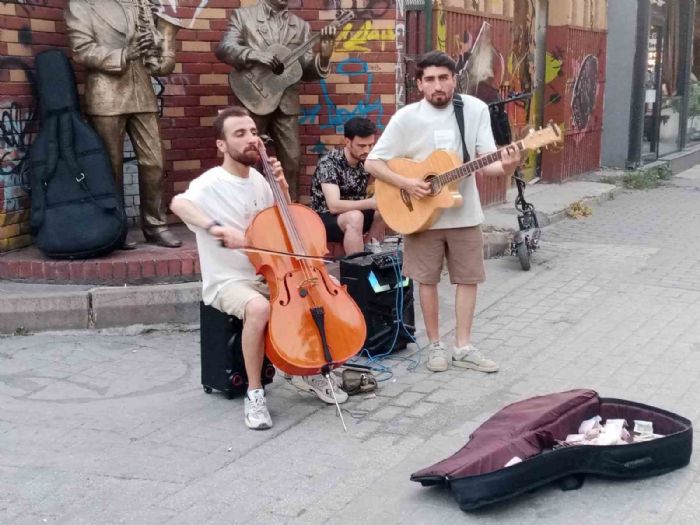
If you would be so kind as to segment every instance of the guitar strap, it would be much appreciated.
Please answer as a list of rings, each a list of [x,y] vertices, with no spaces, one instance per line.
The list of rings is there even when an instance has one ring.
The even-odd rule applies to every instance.
[[[464,105],[461,96],[455,92],[453,96],[453,103],[455,115],[459,128],[462,145],[463,161],[465,163],[470,161],[470,156],[467,149],[465,141]]]

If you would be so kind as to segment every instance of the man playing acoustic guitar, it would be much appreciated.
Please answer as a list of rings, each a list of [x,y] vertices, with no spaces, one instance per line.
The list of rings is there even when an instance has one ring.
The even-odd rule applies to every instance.
[[[430,344],[427,368],[433,372],[447,371],[451,362],[454,366],[486,372],[497,372],[498,365],[486,357],[470,342],[478,285],[485,279],[481,225],[484,219],[474,177],[466,177],[458,187],[463,200],[462,205],[444,210],[439,218],[427,230],[405,236],[404,273],[418,282],[421,307]],[[413,199],[429,198],[431,186],[422,179],[411,179],[391,170],[387,161],[399,157],[420,161],[436,150],[462,151],[462,138],[456,118],[453,101],[456,85],[455,62],[444,52],[433,51],[423,55],[416,68],[417,85],[424,97],[421,101],[405,106],[394,115],[365,162],[367,171],[379,179],[402,189]],[[464,141],[471,159],[496,151],[487,105],[473,96],[457,95],[462,98],[465,124]],[[456,341],[451,357],[440,338],[437,289],[445,257],[451,282],[455,285]],[[505,152],[501,160],[482,168],[485,175],[511,175],[520,161],[519,152]]]

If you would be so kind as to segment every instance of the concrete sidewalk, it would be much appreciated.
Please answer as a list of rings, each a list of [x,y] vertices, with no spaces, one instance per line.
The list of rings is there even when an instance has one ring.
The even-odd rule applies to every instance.
[[[556,485],[472,513],[462,513],[449,491],[408,481],[411,474],[455,453],[482,422],[509,404],[532,396],[588,387],[609,398],[626,399],[672,411],[697,423],[700,413],[700,251],[685,249],[689,240],[700,234],[700,166],[651,191],[625,190],[582,220],[562,220],[545,229],[530,272],[523,272],[515,256],[487,260],[487,280],[479,289],[472,342],[501,366],[496,375],[453,368],[437,375],[425,369],[427,337],[419,305],[415,304],[416,343],[381,362],[391,370],[372,395],[354,396],[343,406],[348,432],[343,431],[334,409],[278,377],[267,389],[274,428],[265,432],[250,432],[243,423],[243,399],[202,392],[198,325],[186,329],[139,327],[51,332],[0,339],[0,523],[9,525],[114,523],[336,525],[376,524],[547,525],[600,522],[627,525],[695,525],[700,515],[700,440],[696,434],[690,466],[661,476],[631,482],[589,478],[581,489],[562,492]],[[440,335],[448,346],[455,342],[454,290],[445,279],[440,285]]]
[[[9,334],[53,330],[101,328],[136,325],[175,324],[197,324],[199,317],[198,303],[200,299],[201,282],[169,284],[110,286],[33,284],[0,280],[0,334]],[[573,181],[562,184],[537,184],[528,186],[525,191],[526,200],[535,205],[541,227],[566,218],[567,207],[576,202],[592,205],[611,198],[620,188],[614,185],[588,181]],[[517,212],[513,205],[517,192],[513,187],[508,193],[506,203],[485,210],[485,254],[487,258],[501,256],[509,252],[511,236],[517,229]],[[337,275],[337,264],[330,270]]]

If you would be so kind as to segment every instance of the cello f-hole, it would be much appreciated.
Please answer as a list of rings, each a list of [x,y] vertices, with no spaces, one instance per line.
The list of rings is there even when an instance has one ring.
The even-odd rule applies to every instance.
[[[291,295],[290,288],[288,283],[288,279],[289,279],[293,276],[293,272],[289,272],[285,274],[283,281],[284,288],[286,295],[286,302],[283,298],[278,301],[281,306],[286,306],[290,303],[291,299]]]

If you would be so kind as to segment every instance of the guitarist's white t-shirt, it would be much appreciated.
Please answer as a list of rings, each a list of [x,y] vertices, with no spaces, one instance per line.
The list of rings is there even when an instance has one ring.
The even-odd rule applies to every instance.
[[[437,108],[424,100],[405,106],[394,114],[367,159],[378,159],[386,161],[399,157],[422,161],[437,149],[452,150],[461,158],[462,148],[459,129],[452,104],[444,108]],[[462,93],[461,97],[464,103],[465,137],[467,149],[472,160],[480,156],[497,150],[492,133],[488,105],[476,98]],[[478,225],[485,221],[474,176],[470,176],[460,182],[460,192],[465,200],[461,206],[444,210],[430,229],[437,229],[465,227]]]
[[[188,189],[179,196],[194,203],[211,219],[245,232],[255,215],[260,211],[274,205],[274,197],[268,181],[255,168],[250,168],[249,177],[244,178],[231,174],[219,165],[209,170],[190,182]],[[244,251],[224,248],[217,238],[207,233],[204,229],[187,224],[196,235],[203,285],[202,297],[205,304],[211,304],[219,290],[230,281],[258,279],[254,268]]]

